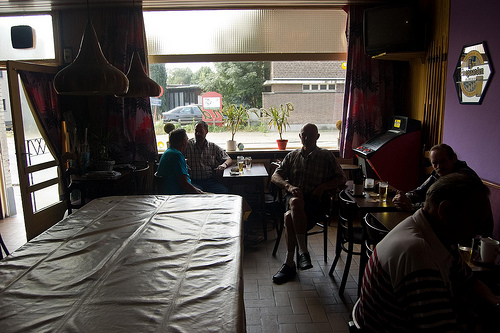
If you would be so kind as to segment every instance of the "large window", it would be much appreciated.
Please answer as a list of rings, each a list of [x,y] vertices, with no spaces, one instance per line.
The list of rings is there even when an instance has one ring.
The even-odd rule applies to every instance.
[[[183,105],[198,104],[203,107],[201,95],[210,91],[222,94],[222,104],[242,104],[252,111],[249,123],[236,133],[235,140],[244,144],[245,149],[274,148],[279,137],[275,130],[266,126],[266,119],[259,118],[259,109],[291,102],[295,108],[289,119],[290,126],[283,137],[289,140],[289,147],[300,147],[298,133],[302,125],[309,122],[317,124],[321,133],[319,146],[337,149],[339,135],[335,123],[341,119],[345,76],[344,62],[346,52],[345,29],[346,14],[341,10],[314,10],[280,9],[276,10],[222,10],[155,12],[144,12],[151,77],[164,87],[164,96],[152,99],[157,131],[157,140],[162,151],[168,138],[163,129],[162,113]],[[230,137],[229,133],[218,127],[212,127],[208,139],[223,146]],[[187,128],[189,135],[193,136],[192,123]],[[189,61],[199,61],[199,63],[183,63]]]

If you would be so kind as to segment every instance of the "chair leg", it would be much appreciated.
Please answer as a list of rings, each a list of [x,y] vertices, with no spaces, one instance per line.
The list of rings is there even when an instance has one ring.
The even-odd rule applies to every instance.
[[[324,252],[324,261],[326,264],[327,260],[327,252],[328,234],[328,224],[326,220],[324,224],[323,234]]]
[[[339,259],[342,251],[341,246],[342,238],[338,229],[337,231],[336,246],[335,253],[335,257],[331,267],[329,271],[329,275],[332,276],[333,274],[333,272]]]
[[[4,251],[6,256],[8,256],[10,254],[5,244],[1,235],[0,233],[0,247],[1,245],[0,252],[0,259],[3,259],[2,248],[3,250]]]
[[[360,263],[358,279],[358,297],[360,297],[360,295],[362,283],[364,272],[368,261],[365,244],[363,243],[361,246]]]
[[[283,230],[284,227],[282,222],[280,221],[276,226],[277,237],[275,243],[274,248],[272,254],[274,256],[276,255],[280,242],[282,236]]]
[[[353,247],[352,243],[349,243],[349,252],[347,252],[347,259],[345,264],[344,271],[342,278],[341,283],[339,290],[339,295],[342,296],[344,292],[347,280],[349,273],[351,263],[352,259],[352,255]]]

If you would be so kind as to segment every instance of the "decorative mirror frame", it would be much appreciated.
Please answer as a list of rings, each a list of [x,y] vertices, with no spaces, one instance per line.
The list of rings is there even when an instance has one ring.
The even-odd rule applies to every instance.
[[[455,84],[459,101],[462,104],[481,104],[494,73],[494,71],[488,51],[486,42],[483,42],[475,44],[467,45],[463,47],[454,72],[453,77]]]

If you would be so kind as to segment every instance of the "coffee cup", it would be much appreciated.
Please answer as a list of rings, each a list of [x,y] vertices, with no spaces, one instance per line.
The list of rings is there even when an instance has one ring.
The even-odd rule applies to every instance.
[[[498,253],[499,247],[500,242],[496,240],[489,237],[487,238],[481,238],[480,245],[480,251],[481,261],[485,263],[493,263],[496,259]]]

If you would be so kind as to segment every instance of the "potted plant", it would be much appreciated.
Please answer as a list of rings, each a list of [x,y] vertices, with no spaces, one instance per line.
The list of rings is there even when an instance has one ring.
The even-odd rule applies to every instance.
[[[274,106],[269,107],[269,109],[261,109],[263,117],[269,117],[268,126],[271,127],[275,127],[279,133],[280,139],[277,140],[278,148],[285,151],[288,140],[284,140],[282,137],[283,132],[286,131],[286,127],[289,127],[288,118],[290,116],[290,112],[294,110],[294,106],[290,101],[284,105],[282,103],[278,108]]]
[[[231,140],[227,140],[227,151],[236,151],[236,142],[234,139],[235,134],[241,125],[246,123],[248,119],[248,113],[246,109],[241,103],[239,107],[234,104],[231,104],[221,110],[224,117],[224,123],[227,128],[231,130]]]

